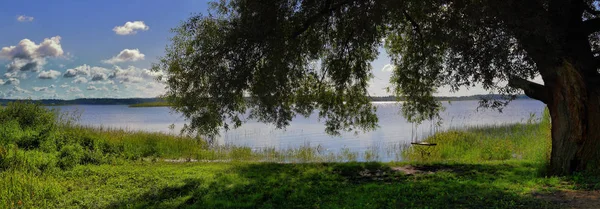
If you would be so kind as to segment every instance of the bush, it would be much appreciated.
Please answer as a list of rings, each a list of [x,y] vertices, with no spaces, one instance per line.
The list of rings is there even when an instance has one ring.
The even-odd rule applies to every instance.
[[[37,172],[43,172],[56,168],[69,169],[77,165],[86,164],[118,163],[124,160],[135,160],[149,157],[156,158],[173,158],[190,157],[206,147],[202,142],[189,137],[174,136],[158,133],[132,132],[115,129],[96,128],[79,126],[74,123],[77,119],[76,113],[72,114],[59,114],[57,110],[47,108],[36,103],[27,101],[10,103],[5,107],[0,109],[0,173],[4,170],[17,170]]]
[[[79,164],[81,164],[85,154],[84,151],[83,147],[78,144],[72,144],[64,146],[60,151],[59,156],[60,159],[59,162],[59,166],[63,169],[69,169]]]
[[[0,126],[4,127],[0,129],[0,144],[6,144],[16,143],[20,148],[29,149],[38,149],[41,143],[56,131],[58,114],[56,110],[49,110],[38,104],[27,101],[24,102],[11,102],[4,108],[0,109]]]
[[[50,171],[55,169],[57,164],[57,160],[55,154],[47,153],[42,152],[34,150],[30,151],[23,150],[14,145],[7,146],[9,147],[0,146],[0,170],[20,170],[33,172],[40,173]]]

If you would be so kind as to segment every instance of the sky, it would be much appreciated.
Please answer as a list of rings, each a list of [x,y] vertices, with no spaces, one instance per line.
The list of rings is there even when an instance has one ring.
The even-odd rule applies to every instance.
[[[207,0],[136,0],[70,1],[23,0],[21,1],[3,1],[0,5],[0,61],[0,98],[27,99],[121,98],[148,97],[159,96],[165,92],[165,86],[154,78],[160,74],[149,70],[159,57],[164,55],[165,47],[170,43],[169,39],[174,35],[170,30],[194,14],[208,12]],[[392,68],[385,50],[381,49],[379,58],[372,63],[374,77],[369,88],[369,95],[374,96],[385,96],[390,94],[384,89],[388,86]],[[464,89],[458,92],[450,92],[444,88],[439,90],[438,95],[452,95],[459,96],[488,93],[479,87]]]

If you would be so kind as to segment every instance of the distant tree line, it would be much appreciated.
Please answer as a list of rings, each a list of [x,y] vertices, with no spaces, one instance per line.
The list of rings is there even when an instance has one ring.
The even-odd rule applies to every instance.
[[[131,105],[149,103],[162,103],[167,102],[161,98],[84,98],[80,99],[67,100],[53,99],[27,100],[37,102],[44,105]],[[448,96],[450,97],[434,97],[439,101],[465,101],[470,100],[493,99],[498,99],[502,97],[502,95],[492,94],[486,95],[477,95],[454,97]],[[373,101],[404,101],[404,98],[398,98],[394,96],[373,96],[369,98]],[[10,102],[23,101],[19,99],[0,99],[0,105],[5,105]],[[525,95],[517,95],[515,99],[531,99]]]

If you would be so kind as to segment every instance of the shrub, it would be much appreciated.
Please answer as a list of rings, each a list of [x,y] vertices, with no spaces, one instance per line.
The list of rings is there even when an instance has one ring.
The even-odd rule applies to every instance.
[[[4,108],[0,109],[0,125],[4,128],[0,128],[0,136],[1,144],[7,144],[16,143],[20,148],[29,149],[34,149],[39,148],[40,144],[56,131],[58,114],[56,110],[50,110],[36,103],[26,101],[24,102],[11,102]]]
[[[83,147],[78,144],[71,144],[65,146],[60,150],[59,157],[60,158],[59,163],[60,167],[64,169],[69,169],[81,163],[84,156],[85,155]]]

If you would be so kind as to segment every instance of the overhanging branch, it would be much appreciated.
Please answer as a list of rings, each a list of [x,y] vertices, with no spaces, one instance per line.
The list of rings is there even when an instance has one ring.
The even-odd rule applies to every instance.
[[[513,78],[509,79],[508,85],[511,87],[515,88],[522,89],[527,96],[534,99],[541,101],[547,104],[550,102],[550,96],[548,91],[545,86],[517,77],[511,77]]]
[[[301,27],[297,29],[292,33],[292,37],[296,38],[300,35],[302,34],[309,29],[311,25],[315,24],[319,19],[323,17],[331,14],[331,13],[345,5],[355,1],[356,0],[344,0],[332,5],[331,5],[326,8],[325,8],[316,14],[310,17],[303,23]]]
[[[411,17],[407,11],[403,10],[403,14],[408,21],[409,21],[413,28],[413,30],[418,36],[418,37],[420,40],[421,47],[424,47],[424,40],[420,25]]]

